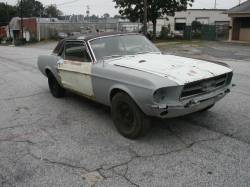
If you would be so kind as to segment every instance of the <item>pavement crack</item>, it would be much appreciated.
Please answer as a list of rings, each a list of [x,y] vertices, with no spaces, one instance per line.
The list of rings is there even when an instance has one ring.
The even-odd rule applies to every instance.
[[[194,125],[208,130],[209,130],[209,131],[217,133],[223,135],[223,136],[231,138],[237,141],[241,142],[245,144],[250,145],[250,142],[246,141],[243,140],[239,138],[234,136],[236,134],[240,131],[239,130],[235,130],[237,131],[232,133],[227,133],[219,131],[214,130],[200,124],[196,121],[192,119],[187,117],[186,119],[185,117],[185,120],[191,123],[196,124]],[[247,118],[249,118],[248,116]]]
[[[9,101],[9,100],[20,99],[32,97],[39,95],[45,94],[48,92],[40,92],[36,93],[24,96],[13,97],[5,98],[1,98],[0,100]]]
[[[221,135],[215,138],[201,140],[195,141],[187,145],[189,146],[186,147],[190,148],[194,146],[196,144],[198,144],[204,142],[214,141],[218,141],[224,137],[224,135]]]
[[[9,142],[20,143],[24,143],[32,145],[33,145],[37,144],[29,140],[13,140],[3,139],[1,140],[0,138],[0,142]]]
[[[191,143],[187,144],[181,137],[178,133],[172,130],[170,126],[165,127],[168,129],[170,133],[171,133],[185,145],[186,145],[186,148],[190,148],[194,146],[196,144],[200,144],[198,143],[213,141],[217,141],[223,138],[224,136],[224,135],[220,133],[220,135],[216,136],[218,137],[205,139],[194,141]]]
[[[38,160],[46,162],[52,164],[54,164],[67,167],[75,169],[81,169],[85,171],[85,172],[89,172],[89,170],[82,166],[78,166],[70,164],[65,162],[59,161],[54,161],[47,158],[45,158],[37,156],[29,151],[28,155],[35,159],[36,160]]]
[[[13,126],[5,127],[0,128],[0,131],[4,130],[13,129],[21,127],[27,126],[27,124],[23,124],[21,125],[17,125]],[[29,124],[28,123],[28,125],[29,125]]]

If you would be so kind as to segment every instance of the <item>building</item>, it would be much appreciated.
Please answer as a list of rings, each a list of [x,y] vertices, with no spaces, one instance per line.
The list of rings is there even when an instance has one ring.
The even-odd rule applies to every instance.
[[[22,31],[23,33],[23,38],[27,39],[25,40],[27,41],[31,41],[29,40],[36,39],[37,37],[37,19],[35,18],[23,18],[22,24],[23,28],[22,30],[21,25],[21,18],[19,17],[13,17],[9,24],[10,30],[10,37],[16,39],[18,39],[22,38]]]
[[[186,26],[191,26],[193,21],[198,21],[202,23],[202,24],[211,25],[225,25],[229,26],[230,20],[228,16],[225,12],[228,10],[224,9],[188,9],[188,10],[177,12],[176,11],[175,16],[168,16],[168,19],[164,18],[157,20],[157,30],[159,33],[162,27],[163,26],[167,27],[166,26],[170,27],[171,32],[183,32]]]
[[[1,28],[0,26],[0,39],[6,38],[7,36],[7,27],[6,26],[2,26]]]
[[[231,19],[230,28],[229,41],[243,41],[250,42],[250,0],[249,0],[245,2],[235,7],[234,7],[227,12],[229,16]]]

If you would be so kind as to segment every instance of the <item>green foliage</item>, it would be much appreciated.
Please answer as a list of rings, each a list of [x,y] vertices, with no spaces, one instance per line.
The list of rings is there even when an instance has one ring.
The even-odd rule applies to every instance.
[[[54,5],[47,6],[46,9],[40,1],[32,0],[22,0],[22,2],[21,4],[21,0],[19,0],[17,4],[17,8],[19,11],[19,17],[21,13],[22,10],[23,17],[55,17],[57,18],[61,16],[62,14],[62,12]]]
[[[121,15],[116,15],[113,17],[117,19],[121,18]]]
[[[105,18],[110,18],[110,14],[108,13],[106,13],[102,16]]]
[[[7,5],[4,3],[0,3],[0,26],[4,26],[8,25],[8,24],[12,17],[13,17],[17,16],[18,12],[17,14],[18,10],[17,12],[17,7],[9,5]]]
[[[25,17],[57,17],[57,18],[62,15],[62,13],[55,5],[51,5],[45,8],[41,2],[34,0],[22,0],[22,2],[21,4],[21,0],[19,0],[16,6],[7,5],[6,3],[1,3],[0,1],[0,26],[4,26],[9,24],[10,20],[14,17],[20,17],[22,12],[22,16]]]
[[[37,17],[44,16],[44,7],[42,3],[38,1],[34,0],[19,0],[17,4],[18,9],[20,13],[20,15],[22,10],[23,17]]]
[[[160,39],[168,39],[169,38],[170,30],[170,24],[166,27],[162,27],[162,29],[160,35]]]
[[[194,1],[195,0],[148,0],[148,6],[147,10],[148,14],[147,21],[152,21],[153,25],[153,32],[155,38],[156,34],[156,20],[161,17],[166,15],[173,16],[176,11],[181,11],[187,9],[188,5],[190,5],[191,6]],[[134,22],[138,21],[143,22],[144,10],[144,5],[143,0],[113,0],[116,4],[116,8],[118,8],[121,15],[129,19],[133,22]]]
[[[24,39],[15,39],[14,42],[15,46],[20,46],[26,44],[26,40]]]
[[[192,24],[192,30],[196,33],[197,33],[201,32],[202,26],[201,22],[197,21],[193,21]]]
[[[63,13],[58,9],[57,8],[55,5],[51,5],[45,8],[45,16],[49,17],[53,17],[57,18],[61,16],[62,16]]]

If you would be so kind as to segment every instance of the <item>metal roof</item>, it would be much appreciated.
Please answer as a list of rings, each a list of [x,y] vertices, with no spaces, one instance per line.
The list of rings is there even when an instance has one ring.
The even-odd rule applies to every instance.
[[[226,12],[229,14],[246,13],[250,13],[250,0],[247,0],[247,1],[230,9]]]

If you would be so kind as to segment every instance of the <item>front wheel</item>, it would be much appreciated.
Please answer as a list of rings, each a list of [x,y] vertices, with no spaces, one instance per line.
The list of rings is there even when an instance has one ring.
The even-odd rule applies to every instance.
[[[112,101],[111,112],[114,123],[116,127],[120,134],[121,134],[125,137],[131,139],[136,139],[146,134],[150,127],[150,120],[140,109],[136,104],[130,97],[130,96],[125,93],[118,93],[113,97]]]
[[[58,98],[60,98],[65,96],[65,89],[60,86],[60,85],[56,79],[52,74],[49,74],[48,77],[48,82],[51,94],[55,97]]]

